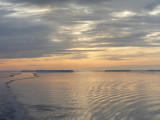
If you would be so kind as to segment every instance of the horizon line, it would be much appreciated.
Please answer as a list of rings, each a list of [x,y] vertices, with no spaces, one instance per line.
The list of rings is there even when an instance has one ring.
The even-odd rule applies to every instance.
[[[155,72],[153,71],[158,72],[159,71],[160,73],[160,69],[154,69],[140,70],[135,70],[125,69],[127,70],[122,69],[118,69],[110,70],[112,69],[100,70],[71,70],[73,69],[69,70],[70,69],[66,70],[62,69],[58,70],[60,69],[56,70],[58,69],[48,70],[38,69],[36,70],[0,70],[0,72],[130,72],[134,71],[132,72],[137,71],[142,71]]]

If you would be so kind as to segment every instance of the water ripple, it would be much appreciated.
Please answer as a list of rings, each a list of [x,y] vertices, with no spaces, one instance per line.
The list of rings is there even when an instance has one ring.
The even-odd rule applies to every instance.
[[[56,118],[56,120],[118,120],[160,120],[160,82],[158,78],[160,78],[160,74],[142,73],[131,73],[85,73],[61,74],[40,74],[40,77],[36,78],[35,81],[24,80],[22,81],[16,82],[13,86],[15,90],[19,95],[23,94],[23,97],[19,97],[19,100],[26,104],[29,104],[35,107],[29,107],[30,111],[32,111],[31,115],[40,120],[47,118],[48,119]],[[51,106],[63,106],[59,109]],[[44,112],[37,117],[37,116],[41,110]],[[30,90],[26,87],[24,86],[30,86]],[[68,108],[74,108],[72,109],[66,109]],[[21,85],[21,87],[17,86]]]

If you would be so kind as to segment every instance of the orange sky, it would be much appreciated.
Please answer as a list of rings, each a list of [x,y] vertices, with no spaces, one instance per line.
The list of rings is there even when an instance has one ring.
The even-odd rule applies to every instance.
[[[0,61],[4,61],[1,64],[0,70],[27,70],[46,69],[64,69],[83,70],[96,70],[103,69],[101,70],[110,69],[132,69],[136,70],[151,69],[157,69],[159,68],[158,64],[159,66],[160,57],[154,58],[156,57],[150,57],[144,58],[146,57],[140,59],[132,58],[124,60],[109,60],[91,59],[54,59],[54,57],[46,57],[42,58],[38,58],[12,59],[3,59]]]

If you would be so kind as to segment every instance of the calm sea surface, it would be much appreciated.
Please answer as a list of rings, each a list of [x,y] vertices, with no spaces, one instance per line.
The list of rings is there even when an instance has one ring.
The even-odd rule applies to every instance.
[[[160,120],[160,72],[77,72],[73,73],[36,73],[39,77],[32,77],[33,73],[21,73],[22,78],[28,78],[26,79],[20,79],[13,81],[9,85],[11,90],[15,95],[17,100],[25,110],[27,115],[31,117],[34,120]]]

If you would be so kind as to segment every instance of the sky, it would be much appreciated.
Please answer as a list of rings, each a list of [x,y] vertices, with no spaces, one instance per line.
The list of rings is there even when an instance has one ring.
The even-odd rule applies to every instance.
[[[160,69],[160,4],[160,0],[0,0],[0,70],[22,70],[27,69],[31,70],[38,69],[76,69],[74,70],[83,69],[138,69],[136,70],[145,69]]]

